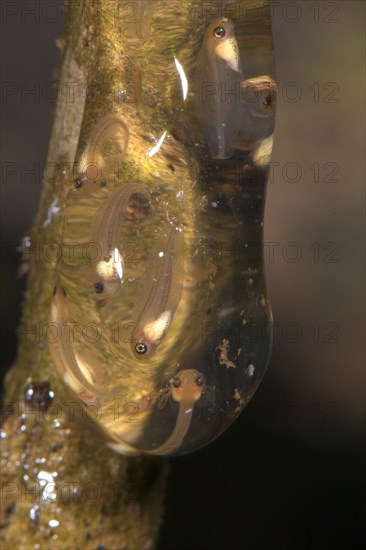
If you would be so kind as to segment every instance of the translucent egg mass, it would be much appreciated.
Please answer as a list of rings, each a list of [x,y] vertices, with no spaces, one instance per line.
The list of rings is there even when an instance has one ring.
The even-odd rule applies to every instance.
[[[150,23],[129,28],[125,38],[130,58],[144,70],[132,71],[141,90],[135,102],[117,102],[83,129],[75,170],[69,182],[68,200],[62,214],[62,250],[49,318],[56,333],[49,346],[55,364],[64,382],[98,425],[111,448],[125,454],[177,455],[191,452],[209,443],[227,429],[249,402],[264,375],[271,349],[271,311],[266,292],[263,261],[263,223],[265,192],[273,140],[276,85],[268,7],[264,2],[256,17],[231,17],[222,13],[195,20],[191,29],[165,26],[166,13],[156,2],[145,15]],[[247,2],[236,2],[239,6],[248,7]]]

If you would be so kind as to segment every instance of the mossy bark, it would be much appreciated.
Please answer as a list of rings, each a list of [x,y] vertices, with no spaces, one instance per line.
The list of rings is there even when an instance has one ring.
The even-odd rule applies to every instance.
[[[55,216],[52,224],[45,223],[51,203],[57,198],[59,205],[64,205],[70,182],[61,166],[72,166],[85,128],[90,128],[101,111],[106,112],[114,100],[114,92],[125,50],[124,33],[120,32],[115,0],[81,0],[69,4],[59,77],[59,92],[52,130],[39,210],[31,236],[30,271],[21,325],[18,358],[5,379],[4,414],[2,433],[2,487],[1,508],[2,546],[10,548],[71,549],[119,549],[139,550],[153,548],[161,519],[165,461],[157,458],[126,458],[108,450],[103,441],[91,428],[92,420],[86,419],[56,373],[47,345],[47,322],[51,298],[57,275],[57,251],[60,240],[61,216]]]

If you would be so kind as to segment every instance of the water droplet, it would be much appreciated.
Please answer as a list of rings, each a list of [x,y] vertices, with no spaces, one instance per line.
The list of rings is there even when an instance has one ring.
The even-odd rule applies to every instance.
[[[38,505],[34,505],[30,510],[29,512],[29,516],[32,521],[37,521],[40,516],[40,512],[39,507]]]
[[[59,526],[59,521],[58,521],[55,519],[51,519],[48,523],[48,524],[51,528],[55,528]]]
[[[37,476],[40,481],[45,483],[42,484],[44,484],[47,482],[52,482],[53,480],[53,475],[48,472],[44,471],[40,471]]]
[[[30,400],[33,395],[34,391],[33,388],[28,388],[25,393],[25,396],[27,400]]]

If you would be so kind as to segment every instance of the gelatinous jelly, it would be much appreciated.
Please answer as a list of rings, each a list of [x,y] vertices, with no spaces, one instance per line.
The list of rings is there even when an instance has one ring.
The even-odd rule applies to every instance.
[[[228,3],[222,2],[222,14],[213,13],[203,18],[191,18],[191,27],[177,23],[187,21],[189,4],[183,1],[178,16],[176,2],[156,3],[149,10],[146,2],[137,2],[151,24],[153,41],[131,41],[129,55],[145,61],[139,103],[116,104],[112,111],[101,116],[86,133],[63,215],[62,246],[59,273],[52,299],[50,319],[56,333],[49,346],[59,373],[86,409],[90,407],[110,447],[121,453],[165,455],[186,453],[205,445],[225,430],[246,406],[263,377],[271,349],[271,312],[266,293],[263,264],[263,219],[265,192],[274,131],[275,83],[268,3],[264,2],[253,17],[231,19]],[[144,19],[136,28],[136,35],[145,34]],[[97,175],[89,176],[89,164],[97,165]],[[237,6],[249,8],[244,0]]]

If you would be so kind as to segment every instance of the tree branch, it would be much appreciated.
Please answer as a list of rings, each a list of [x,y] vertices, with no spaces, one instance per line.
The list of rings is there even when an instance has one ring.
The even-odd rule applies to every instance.
[[[2,466],[3,484],[2,507],[2,541],[8,548],[71,548],[148,549],[153,546],[160,522],[165,464],[163,460],[154,458],[128,458],[119,456],[105,447],[104,442],[85,425],[86,420],[56,373],[47,345],[47,321],[52,293],[57,277],[57,258],[52,253],[60,242],[62,216],[55,216],[52,224],[46,224],[50,205],[56,196],[59,205],[65,204],[70,182],[59,166],[72,166],[77,153],[80,134],[93,125],[100,112],[107,112],[114,100],[115,85],[123,68],[124,37],[119,28],[115,12],[116,4],[114,0],[70,2],[59,79],[59,94],[52,130],[39,210],[32,234],[31,267],[20,332],[20,343],[17,361],[6,376],[4,404],[5,417],[2,432]]]

